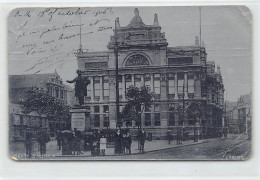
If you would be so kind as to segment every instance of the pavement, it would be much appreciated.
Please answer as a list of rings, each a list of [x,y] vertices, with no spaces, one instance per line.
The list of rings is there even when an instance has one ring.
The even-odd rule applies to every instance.
[[[164,140],[159,140],[145,141],[144,152],[140,152],[138,149],[138,141],[134,140],[133,140],[131,148],[132,154],[132,155],[158,151],[168,149],[194,145],[204,143],[205,143],[209,140],[200,140],[197,142],[191,141],[183,141],[182,144],[177,144],[175,140],[168,144],[168,141]],[[57,150],[57,142],[56,140],[52,140],[47,143],[46,148],[47,149],[45,157],[41,157],[39,153],[39,147],[37,142],[34,143],[33,148],[33,158],[46,158],[63,157],[71,157],[75,156],[80,157],[87,157],[92,156],[90,151],[86,151],[86,152],[82,151],[82,154],[78,155],[62,155],[62,151],[61,150]],[[23,142],[14,142],[16,143],[11,143],[9,147],[10,156],[15,158],[12,159],[26,159],[25,151],[25,147]],[[106,155],[104,156],[124,156],[129,154],[114,155],[114,147],[108,145],[105,153]]]

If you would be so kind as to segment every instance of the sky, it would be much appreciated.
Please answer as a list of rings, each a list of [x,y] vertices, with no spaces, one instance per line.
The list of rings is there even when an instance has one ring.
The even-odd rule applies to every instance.
[[[126,7],[82,8],[73,8],[45,8],[15,9],[9,14],[8,25],[8,45],[9,75],[17,74],[52,73],[56,70],[64,81],[73,79],[76,75],[77,65],[77,59],[74,53],[79,49],[80,39],[80,25],[82,35],[81,39],[83,49],[90,51],[103,51],[107,50],[107,45],[113,32],[114,24],[114,20],[119,16],[120,26],[127,26],[134,15],[134,7]],[[215,61],[216,65],[220,65],[225,88],[225,100],[233,101],[237,101],[239,96],[251,92],[252,88],[252,18],[249,9],[243,6],[210,6],[201,8],[201,32],[208,56],[207,61]],[[195,41],[195,36],[200,33],[199,8],[192,6],[186,7],[138,7],[140,16],[145,24],[149,25],[153,24],[154,14],[157,13],[160,25],[169,44],[168,47],[194,45]]]

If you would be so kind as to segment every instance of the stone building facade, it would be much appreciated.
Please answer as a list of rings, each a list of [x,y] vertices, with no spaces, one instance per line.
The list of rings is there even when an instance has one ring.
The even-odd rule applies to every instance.
[[[201,102],[205,104],[207,108],[206,116],[201,120],[200,125],[212,127],[221,125],[223,109],[224,93],[224,88],[219,66],[215,72],[215,63],[207,61],[207,55],[205,47],[200,46],[198,38],[196,36],[195,45],[178,47],[169,47],[165,35],[161,30],[159,23],[157,14],[154,15],[154,23],[151,25],[145,25],[139,15],[138,9],[135,9],[135,14],[130,23],[125,27],[121,27],[118,18],[116,21],[116,32],[117,36],[111,36],[110,41],[107,46],[108,50],[103,52],[86,52],[81,50],[77,55],[78,65],[78,69],[82,71],[84,76],[89,76],[91,82],[88,86],[88,95],[85,99],[85,105],[90,107],[91,113],[87,123],[90,128],[116,128],[116,108],[115,104],[116,98],[115,66],[116,60],[114,52],[116,41],[119,45],[118,59],[119,69],[119,80],[120,112],[127,102],[126,97],[127,88],[132,85],[139,87],[147,85],[154,94],[154,100],[151,108],[145,108],[145,112],[141,114],[141,124],[148,132],[152,132],[156,136],[163,136],[168,128],[174,128],[180,125],[188,127],[194,126],[196,120],[192,119],[180,119],[177,112],[178,107],[184,105],[186,109],[191,102]],[[132,122],[131,129],[137,129],[135,122]],[[124,123],[122,127],[127,127]]]
[[[61,78],[56,71],[54,73],[42,74],[15,75],[9,75],[9,111],[11,134],[11,139],[22,140],[24,137],[27,126],[35,131],[40,128],[44,128],[49,131],[51,136],[54,136],[56,128],[65,128],[69,125],[68,122],[62,120],[57,123],[45,117],[41,117],[35,112],[30,113],[25,115],[22,111],[22,108],[20,103],[26,96],[26,91],[34,87],[43,88],[44,91],[53,97],[58,99],[63,100],[68,104],[71,105],[75,104],[75,98],[73,88],[70,87],[63,84],[63,82]]]

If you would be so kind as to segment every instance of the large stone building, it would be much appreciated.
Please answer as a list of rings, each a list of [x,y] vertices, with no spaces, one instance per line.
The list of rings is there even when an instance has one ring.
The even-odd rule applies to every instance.
[[[138,9],[135,9],[134,16],[129,24],[125,27],[121,27],[118,18],[116,22],[117,41],[119,45],[118,59],[119,71],[120,112],[126,103],[126,92],[128,87],[132,85],[139,87],[144,85],[149,87],[155,95],[152,108],[145,108],[145,112],[141,113],[141,124],[148,132],[152,132],[154,136],[163,136],[168,128],[174,129],[177,125],[194,126],[196,120],[185,118],[185,120],[179,118],[177,111],[178,106],[185,106],[186,109],[190,103],[196,101],[204,103],[207,107],[206,114],[201,121],[200,125],[211,127],[222,126],[222,119],[224,95],[224,88],[219,66],[216,72],[214,62],[207,61],[207,55],[205,47],[200,46],[198,36],[195,40],[195,45],[179,47],[169,47],[166,38],[165,33],[161,32],[161,27],[158,20],[157,14],[154,15],[154,23],[151,25],[144,24],[139,14]],[[109,50],[102,52],[88,52],[80,51],[77,56],[78,64],[78,69],[82,71],[84,76],[89,76],[91,81],[88,87],[88,95],[85,99],[85,105],[90,107],[91,112],[86,123],[90,128],[116,128],[116,95],[115,68],[116,60],[114,52],[116,39],[116,36],[111,36],[110,41],[107,46]],[[132,122],[131,129],[136,129],[136,122]]]
[[[58,98],[56,99],[64,100],[67,104],[71,105],[75,104],[75,100],[74,91],[71,87],[64,85],[61,78],[56,71],[54,73],[42,74],[15,75],[9,75],[9,101],[10,129],[11,127],[10,134],[10,139],[21,140],[24,138],[26,128],[28,127],[34,130],[41,128],[46,128],[50,133],[53,137],[56,128],[65,128],[70,125],[70,123],[62,120],[58,123],[53,121],[49,119],[44,116],[40,118],[38,112],[32,112],[28,114],[24,114],[22,109],[21,102],[26,96],[26,91],[34,87],[43,88],[44,91],[53,97]]]

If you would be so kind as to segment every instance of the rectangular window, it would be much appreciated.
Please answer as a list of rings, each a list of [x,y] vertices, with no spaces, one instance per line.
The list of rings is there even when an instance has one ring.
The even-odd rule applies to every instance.
[[[188,93],[194,93],[194,79],[188,79]]]
[[[145,113],[145,126],[151,126],[151,113]]]
[[[145,112],[151,112],[151,106],[145,106]]]
[[[160,121],[161,123],[160,118],[160,113],[155,113],[154,116],[154,125],[156,126],[160,126],[161,125]]]
[[[160,95],[160,74],[154,74],[154,93],[158,95],[159,93]]]
[[[105,113],[109,113],[109,105],[103,105],[103,112]]]
[[[169,126],[175,126],[175,117],[174,112],[170,111],[169,114]]]
[[[103,96],[105,97],[109,97],[109,80],[108,76],[104,76],[103,79]]]
[[[212,94],[212,102],[215,103],[215,94]]]
[[[156,112],[160,112],[160,105],[159,104],[155,104],[154,107],[154,111]]]
[[[100,115],[99,114],[95,114],[94,117],[94,127],[100,127]]]
[[[91,88],[93,85],[91,80],[90,83],[87,87],[87,97],[91,97]]]
[[[131,87],[132,83],[132,76],[128,74],[129,75],[125,75],[125,77],[126,89],[128,89],[130,85]]]
[[[135,86],[139,88],[142,86],[141,77],[143,75],[135,75],[134,78]]]
[[[104,122],[103,126],[107,128],[109,128],[110,124],[109,119],[109,115],[105,114],[103,115],[104,121]]]
[[[100,97],[100,77],[94,77],[94,96],[96,97]]]
[[[149,87],[147,88],[151,90],[151,78],[150,74],[145,74],[144,77],[144,82],[146,87]]]
[[[170,73],[172,74],[169,74],[168,79],[168,86],[169,90],[168,88],[169,94],[174,94],[175,92],[175,85],[174,78],[174,74]]]
[[[24,124],[24,120],[22,119],[24,118],[21,114],[20,116],[20,125],[23,125]]]
[[[168,60],[168,64],[171,65],[177,65],[188,64],[192,64],[193,62],[193,57],[179,57],[175,58],[169,58]]]
[[[183,94],[184,92],[184,80],[178,80],[178,92],[179,94]]]
[[[94,106],[94,113],[99,113],[100,111],[100,107],[98,106]]]

